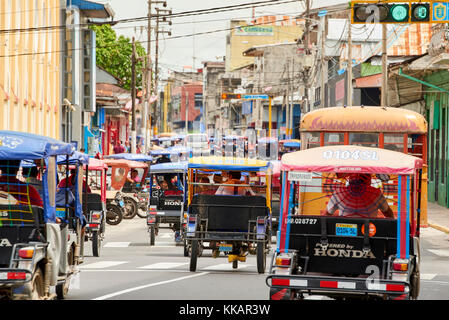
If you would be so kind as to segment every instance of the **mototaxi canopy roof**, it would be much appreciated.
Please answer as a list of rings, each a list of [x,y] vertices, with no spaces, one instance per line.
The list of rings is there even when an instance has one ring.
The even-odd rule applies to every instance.
[[[301,145],[301,141],[297,139],[292,139],[290,140],[281,140],[280,143],[283,144],[284,147],[293,148],[297,148],[299,149]]]
[[[85,165],[89,163],[89,155],[76,151],[71,155],[70,154],[68,161],[69,161],[69,165],[80,164],[81,164]],[[58,157],[57,155],[57,164],[60,165],[65,165],[67,160],[67,156],[63,155],[59,155]]]
[[[405,109],[386,107],[371,107],[363,106],[361,107],[334,107],[314,110],[304,115],[301,120],[300,131],[329,131],[334,132],[338,131],[379,132],[391,132],[396,133],[401,132],[406,133],[427,134],[427,121],[422,115],[416,112]]]
[[[383,149],[366,147],[351,145],[339,145],[337,146],[328,146],[315,148],[284,154],[281,160],[281,171],[288,171],[323,172],[358,173],[399,174],[405,175],[409,174],[413,174],[416,169],[422,168],[423,163],[422,159],[399,152]]]
[[[244,158],[224,157],[213,156],[211,157],[194,157],[189,159],[189,163],[188,168],[199,169],[213,170],[236,171],[250,171],[255,172],[262,171],[266,171],[272,166],[269,162],[261,160],[255,159]]]
[[[281,177],[280,176],[281,161],[279,160],[269,160],[269,162],[271,165],[272,170],[272,174],[273,178]],[[260,172],[259,171],[258,176],[265,176],[265,172]]]
[[[122,159],[103,159],[102,161],[109,167],[117,167],[136,168],[148,168],[148,164],[147,164],[143,162],[134,161]]]
[[[75,150],[74,146],[70,144],[51,138],[39,135],[21,132],[0,130],[0,160],[34,160],[47,158],[52,156],[65,155],[71,155]]]
[[[88,166],[89,170],[98,171],[100,171],[108,168],[108,165],[102,160],[94,158],[90,158],[89,161]]]
[[[119,153],[121,154],[116,154],[110,155],[103,157],[106,159],[122,159],[134,161],[144,161],[144,162],[148,161],[152,161],[154,159],[149,155],[144,154],[124,153]]]
[[[184,161],[185,162],[171,162],[156,164],[151,166],[150,168],[150,172],[151,174],[160,173],[183,173],[187,172],[188,166],[188,162]]]

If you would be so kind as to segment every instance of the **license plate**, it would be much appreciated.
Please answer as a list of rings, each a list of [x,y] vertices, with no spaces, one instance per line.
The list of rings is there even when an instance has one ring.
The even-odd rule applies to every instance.
[[[232,244],[221,244],[219,247],[219,251],[224,252],[231,252],[232,250]]]
[[[347,224],[337,223],[336,226],[336,235],[341,236],[353,236],[353,237],[357,236],[357,224]]]

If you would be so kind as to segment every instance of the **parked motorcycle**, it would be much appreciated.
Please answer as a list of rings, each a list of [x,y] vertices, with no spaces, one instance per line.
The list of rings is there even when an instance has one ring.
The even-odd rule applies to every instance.
[[[125,208],[125,206],[123,198],[120,192],[117,192],[114,198],[115,199],[107,199],[106,210],[107,208],[106,218],[106,222],[110,225],[117,225],[122,221]]]

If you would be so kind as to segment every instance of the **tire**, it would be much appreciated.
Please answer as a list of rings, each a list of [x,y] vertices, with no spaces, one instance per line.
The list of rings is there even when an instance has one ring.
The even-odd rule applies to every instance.
[[[238,267],[238,260],[234,260],[232,263],[232,267],[233,269],[237,269]]]
[[[190,267],[190,271],[195,272],[197,267],[197,262],[199,249],[199,245],[198,240],[192,240],[191,244],[191,248]]]
[[[142,210],[137,210],[137,216],[141,218],[146,218],[147,216],[147,210],[144,210],[140,211]],[[144,213],[141,213],[142,212]]]
[[[188,257],[189,255],[189,247],[186,239],[184,239],[184,257]]]
[[[123,216],[124,219],[130,219],[134,218],[137,214],[138,209],[138,205],[136,201],[133,199],[129,197],[123,197],[124,204],[125,204]]]
[[[99,233],[99,231],[92,231],[92,249],[93,255],[94,257],[98,257],[100,256],[101,246],[101,241]]]
[[[259,274],[261,274],[265,273],[266,265],[266,257],[265,242],[258,242],[257,245],[257,269]]]
[[[121,222],[123,218],[123,214],[121,209],[117,206],[112,204],[108,204],[107,206],[106,219],[106,223],[110,225],[117,225]]]
[[[153,226],[154,227],[150,227],[149,234],[150,232],[150,245],[153,246],[154,246],[155,242],[155,227]]]
[[[69,290],[70,281],[71,280],[67,279],[62,282],[57,284],[56,287],[56,293],[57,297],[59,300],[63,300],[65,299],[67,295]]]
[[[44,298],[45,294],[45,289],[43,273],[39,267],[38,266],[34,273],[32,279],[30,283],[30,289],[29,296],[30,300],[41,300]]]

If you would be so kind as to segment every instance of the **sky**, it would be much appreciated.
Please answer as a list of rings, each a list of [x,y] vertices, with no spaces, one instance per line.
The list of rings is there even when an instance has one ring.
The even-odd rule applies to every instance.
[[[170,40],[168,34],[161,34],[159,43],[160,49],[160,67],[166,70],[173,70],[182,71],[185,66],[192,66],[195,61],[195,68],[201,68],[201,62],[221,60],[226,53],[226,38],[227,30],[209,34]],[[195,33],[229,28],[229,19],[250,19],[252,15],[252,9],[245,9],[226,12],[186,17],[173,18],[171,27],[163,23],[164,30],[171,31],[172,36],[190,35]],[[167,9],[172,9],[173,14],[181,12],[219,7],[258,2],[262,0],[167,0]],[[95,2],[109,3],[115,13],[115,20],[147,16],[148,6],[147,0],[98,0]],[[291,3],[255,8],[256,16],[283,14],[284,15],[296,16],[305,10],[304,1],[292,1]],[[141,28],[147,25],[147,21],[135,23],[119,23],[114,28],[119,35],[123,35],[130,38],[134,36],[138,41],[147,42],[146,29]],[[311,0],[313,8],[328,5],[347,2],[340,0]],[[152,42],[153,49],[154,51],[154,42]]]

